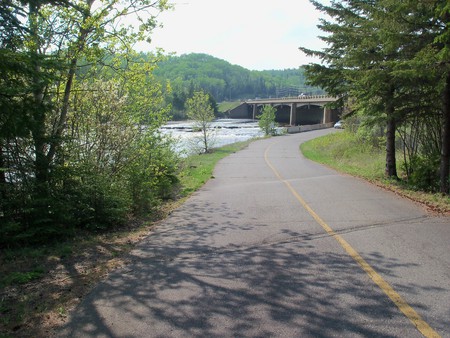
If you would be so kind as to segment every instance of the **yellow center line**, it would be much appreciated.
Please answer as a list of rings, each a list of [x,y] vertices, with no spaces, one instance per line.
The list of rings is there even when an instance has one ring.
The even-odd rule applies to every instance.
[[[280,181],[284,183],[289,190],[298,201],[324,230],[338,242],[341,246],[357,263],[368,275],[373,282],[378,285],[381,289],[393,302],[398,308],[414,325],[421,333],[424,337],[435,338],[441,337],[434,329],[430,327],[410,305],[375,271],[345,239],[339,235],[312,209],[292,186],[289,181],[284,179],[272,164],[268,158],[268,152],[272,145],[270,145],[266,150],[264,154],[265,161]]]

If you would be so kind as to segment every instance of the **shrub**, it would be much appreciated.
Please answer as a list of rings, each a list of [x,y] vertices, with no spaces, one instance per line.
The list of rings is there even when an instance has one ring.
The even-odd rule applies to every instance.
[[[431,192],[438,192],[440,185],[440,179],[439,170],[440,158],[437,156],[427,157],[419,156],[415,156],[411,161],[410,165],[412,169],[408,181],[408,185],[410,185],[413,189]]]

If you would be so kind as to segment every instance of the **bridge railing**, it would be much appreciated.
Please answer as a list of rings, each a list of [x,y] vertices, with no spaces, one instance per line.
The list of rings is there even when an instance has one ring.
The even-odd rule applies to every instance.
[[[337,98],[333,96],[327,95],[299,95],[297,96],[284,97],[272,98],[264,98],[250,99],[246,100],[247,102],[252,101],[252,102],[265,101],[271,100],[282,101],[302,100],[309,101],[307,100],[317,99],[332,100],[336,100]]]
[[[333,127],[334,123],[335,122],[331,122],[329,123],[318,124],[312,125],[304,125],[287,127],[286,130],[288,134],[298,133],[315,130],[324,129]]]

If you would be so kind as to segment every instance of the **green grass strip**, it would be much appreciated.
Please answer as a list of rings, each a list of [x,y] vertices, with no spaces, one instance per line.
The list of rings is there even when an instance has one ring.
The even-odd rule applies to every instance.
[[[343,131],[337,133],[329,134],[323,137],[317,138],[302,144],[300,149],[306,157],[312,160],[329,166],[339,171],[370,180],[382,179],[384,174],[385,156],[382,149],[377,149],[370,145],[358,139],[356,135],[352,133]]]
[[[345,131],[341,131],[308,141],[302,144],[300,148],[304,156],[314,161],[328,166],[340,172],[363,178],[380,186],[393,191],[410,199],[425,205],[431,210],[443,213],[450,213],[450,197],[435,193],[429,193],[414,190],[408,187],[404,181],[396,181],[387,179],[384,174],[385,162],[385,150],[372,145],[366,141],[361,140],[356,134]],[[402,173],[401,161],[397,160],[397,170],[401,177]],[[401,159],[401,154],[397,157]]]

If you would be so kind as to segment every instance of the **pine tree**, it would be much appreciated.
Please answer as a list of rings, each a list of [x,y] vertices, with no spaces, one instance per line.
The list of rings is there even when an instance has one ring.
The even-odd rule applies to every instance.
[[[448,49],[448,2],[441,0],[432,2],[411,0],[402,1],[386,0],[346,0],[341,2],[334,1],[328,6],[312,1],[315,6],[330,17],[328,21],[323,19],[319,27],[328,34],[322,38],[329,46],[322,51],[314,51],[302,48],[305,53],[319,56],[325,63],[321,65],[315,64],[308,66],[306,70],[312,84],[324,87],[330,94],[340,95],[343,102],[351,96],[354,109],[376,123],[383,121],[386,127],[386,174],[390,177],[397,177],[395,151],[395,139],[397,126],[407,122],[409,118],[425,112],[432,114],[439,110],[436,106],[437,96],[447,86],[443,85],[448,69],[448,52],[442,52]],[[449,170],[444,168],[448,161],[443,156],[441,163],[441,183],[449,181],[443,177]],[[442,154],[446,153],[445,148],[448,143],[444,128],[444,137],[442,143]],[[443,99],[444,113],[446,105],[444,90]]]

